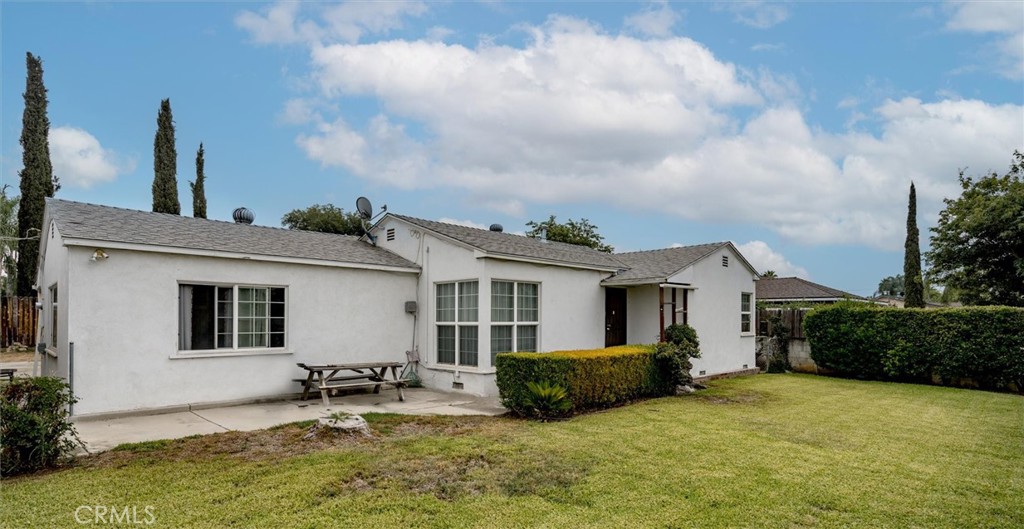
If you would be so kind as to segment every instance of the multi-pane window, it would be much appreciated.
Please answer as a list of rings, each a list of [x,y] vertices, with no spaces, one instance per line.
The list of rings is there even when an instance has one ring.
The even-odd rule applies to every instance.
[[[444,283],[436,284],[435,320],[437,331],[437,362],[443,364],[478,366],[479,336],[478,322],[479,316],[479,281],[464,281],[455,283]]]
[[[491,281],[491,360],[494,365],[496,355],[501,352],[524,351],[537,351],[539,315],[539,285],[535,283],[524,283],[508,281]]]
[[[283,348],[285,344],[285,288],[230,285],[195,285],[181,284],[179,288],[179,350],[241,349],[246,348]]]
[[[50,343],[49,347],[52,349],[57,349],[58,331],[58,288],[57,284],[50,287],[50,307],[51,305],[50,318],[51,330]]]
[[[752,294],[750,293],[741,293],[741,333],[750,333],[752,328],[751,318],[752,319],[751,301]]]

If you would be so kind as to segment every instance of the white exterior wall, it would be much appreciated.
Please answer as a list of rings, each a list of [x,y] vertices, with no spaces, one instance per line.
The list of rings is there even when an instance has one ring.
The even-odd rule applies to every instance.
[[[627,344],[650,344],[658,342],[660,338],[659,321],[660,323],[658,285],[644,285],[627,288]],[[666,327],[671,323],[671,315],[666,313]],[[682,301],[682,293],[677,294],[680,308]],[[682,322],[681,315],[678,322]]]
[[[69,341],[75,343],[74,388],[80,399],[74,410],[76,415],[158,408],[191,404],[238,401],[297,393],[301,387],[292,378],[303,378],[307,372],[297,367],[295,363],[332,363],[374,361],[405,361],[405,352],[412,345],[413,317],[404,312],[404,301],[416,299],[416,274],[330,267],[106,249],[110,258],[91,262],[92,247],[71,247],[68,256],[69,282],[76,287],[61,291],[62,302],[69,308]],[[282,349],[252,349],[238,356],[202,356],[209,353],[178,352],[178,287],[180,283],[235,284],[286,287],[286,347]],[[54,247],[49,248],[47,260],[60,253]]]
[[[739,255],[726,246],[669,280],[673,282],[690,282],[697,288],[688,293],[688,322],[697,332],[700,342],[702,358],[694,360],[692,374],[698,377],[704,370],[704,376],[730,372],[755,367],[756,340],[753,317],[756,301],[754,297],[755,288],[754,275],[744,264]],[[740,314],[742,292],[751,293],[751,333],[741,333]],[[722,267],[722,255],[729,255],[729,267]]]
[[[464,391],[479,395],[492,396],[498,394],[490,352],[490,284],[493,279],[539,283],[540,308],[538,346],[540,351],[604,347],[604,292],[599,282],[609,274],[602,272],[486,258],[479,252],[396,219],[386,218],[374,231],[380,246],[420,265],[418,350],[420,355],[419,375],[425,386],[443,390],[453,390],[453,383],[461,383]],[[442,365],[436,362],[435,287],[436,282],[479,280],[479,332],[478,367]],[[395,241],[387,241],[387,229],[395,229]]]
[[[50,223],[49,231],[44,233],[45,239],[41,242],[40,259],[40,273],[36,279],[39,287],[37,301],[43,305],[40,315],[40,335],[37,341],[47,344],[46,352],[39,355],[40,360],[41,376],[54,376],[69,380],[68,329],[69,322],[67,301],[71,292],[68,276],[68,250],[63,245],[61,236],[55,225]],[[52,303],[50,287],[57,283],[58,293],[57,342],[51,340],[52,318]]]

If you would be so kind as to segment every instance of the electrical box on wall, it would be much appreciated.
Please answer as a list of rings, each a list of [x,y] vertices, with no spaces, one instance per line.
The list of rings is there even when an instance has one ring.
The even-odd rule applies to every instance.
[[[417,311],[417,302],[415,301],[406,301],[405,304],[405,312],[412,314],[416,313]]]

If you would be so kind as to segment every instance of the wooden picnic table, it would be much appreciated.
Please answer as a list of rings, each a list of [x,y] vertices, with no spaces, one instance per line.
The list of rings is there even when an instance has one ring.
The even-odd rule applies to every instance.
[[[367,363],[333,364],[313,364],[297,363],[298,367],[307,370],[308,374],[304,382],[305,387],[302,396],[302,400],[307,400],[311,387],[315,386],[320,391],[325,407],[330,405],[329,394],[331,390],[373,387],[373,393],[378,394],[382,385],[389,385],[395,387],[400,401],[404,401],[403,389],[408,381],[399,377],[399,369],[404,365],[399,362],[369,362]],[[389,380],[388,376],[389,369],[391,376]]]

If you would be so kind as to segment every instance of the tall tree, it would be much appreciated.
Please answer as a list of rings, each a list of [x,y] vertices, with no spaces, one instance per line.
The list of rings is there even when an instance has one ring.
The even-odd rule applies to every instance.
[[[945,199],[945,208],[940,214],[937,226],[932,228],[931,247],[926,256],[930,266],[929,275],[931,280],[959,294],[959,300],[965,304],[1024,306],[1024,154],[1015,150],[1009,172],[1002,176],[992,173],[977,180],[965,176],[960,170],[961,197],[954,199]]]
[[[609,253],[614,250],[612,246],[603,243],[603,238],[597,231],[597,226],[590,223],[588,219],[583,218],[578,222],[570,219],[565,223],[559,223],[553,214],[545,221],[530,221],[525,225],[531,229],[525,234],[532,238],[541,238],[542,236],[548,240],[585,246]]]
[[[174,133],[174,126],[169,99],[163,99],[157,118],[157,130],[154,142],[154,180],[152,185],[153,201],[153,212],[170,213],[180,215],[180,204],[178,198],[178,193],[176,175],[176,153]]]
[[[32,286],[35,279],[38,260],[39,238],[41,231],[46,197],[52,197],[59,188],[59,181],[53,174],[48,145],[49,122],[47,114],[47,91],[44,85],[42,62],[40,58],[26,53],[27,72],[26,89],[23,95],[24,99],[23,127],[20,142],[23,153],[23,169],[19,172],[20,182],[20,201],[18,213],[18,235],[21,239],[18,244],[18,272],[17,294],[24,296],[35,295]]]
[[[904,268],[905,296],[905,307],[912,308],[921,308],[925,307],[924,290],[921,269],[921,257],[919,243],[919,233],[916,216],[916,187],[911,183],[909,194],[906,234]]]
[[[364,233],[361,217],[356,213],[347,213],[332,204],[321,205],[317,204],[304,209],[294,209],[282,217],[282,225],[290,229],[360,236]]]
[[[193,217],[207,219],[207,207],[204,184],[205,183],[204,166],[204,149],[201,142],[196,155],[196,178],[195,182],[189,182],[192,194],[193,202]]]

